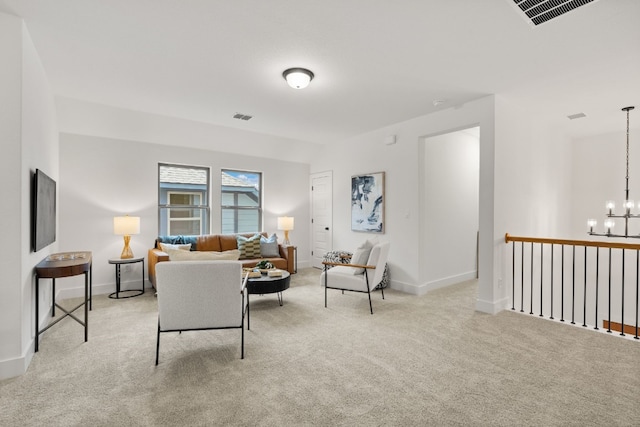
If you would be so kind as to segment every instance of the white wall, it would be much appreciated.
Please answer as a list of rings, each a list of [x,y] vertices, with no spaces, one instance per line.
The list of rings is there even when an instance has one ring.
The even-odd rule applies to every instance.
[[[496,274],[496,287],[494,295],[500,295],[505,305],[511,302],[508,298],[511,291],[511,252],[505,243],[505,233],[517,236],[560,238],[567,237],[570,232],[571,192],[571,176],[572,164],[570,140],[563,135],[563,130],[546,125],[544,119],[503,97],[496,97],[496,115],[495,216],[494,220],[496,224],[495,245],[497,255],[494,261],[494,270]],[[480,289],[480,298],[483,298],[484,289]]]
[[[210,167],[213,181],[211,195],[212,233],[220,233],[220,172],[221,168],[242,169],[262,172],[264,184],[264,231],[278,233],[279,241],[283,240],[283,233],[277,230],[277,217],[286,214],[296,218],[295,230],[289,233],[292,243],[298,245],[299,267],[307,265],[310,251],[306,237],[309,232],[309,193],[309,166],[304,164],[208,150],[175,147],[136,141],[61,133],[60,141],[60,251],[88,250],[93,252],[93,293],[106,293],[115,291],[114,267],[107,260],[119,256],[123,245],[122,237],[113,235],[113,216],[127,214],[141,217],[141,234],[132,236],[131,247],[135,256],[146,256],[158,234],[157,220],[158,162],[165,162]],[[82,276],[61,281],[57,285],[62,297],[80,295],[82,288]],[[140,264],[135,264],[130,272],[125,272],[122,282],[131,282],[131,287],[140,287]]]
[[[421,171],[424,176],[423,188],[424,192],[421,206],[422,216],[420,220],[424,225],[420,243],[425,254],[421,275],[426,280],[429,290],[475,278],[477,269],[476,265],[479,197],[479,127],[425,138],[420,144],[421,156]]]
[[[20,19],[0,13],[0,55],[3,65],[0,69],[0,97],[3,101],[0,107],[0,126],[3,164],[0,173],[3,184],[2,202],[0,216],[7,225],[3,232],[8,243],[0,251],[0,269],[3,273],[0,291],[0,379],[16,376],[24,373],[33,355],[35,307],[33,291],[35,284],[33,266],[58,248],[55,243],[35,253],[31,252],[31,189],[32,175],[36,168],[41,169],[54,179],[58,180],[58,141],[55,110],[52,95],[44,70],[24,24]],[[42,281],[40,319],[46,324],[51,304],[51,291],[46,281]]]
[[[179,146],[239,154],[248,154],[266,159],[286,160],[296,162],[309,163],[314,154],[322,148],[321,145],[200,122],[119,108],[61,97],[57,97],[56,102],[59,113],[59,129],[63,133],[98,136],[123,140],[128,140],[175,146]]]
[[[481,251],[480,261],[481,281],[488,289],[488,305],[493,304],[494,287],[493,282],[494,232],[493,212],[494,112],[494,98],[490,96],[466,104],[457,108],[452,108],[387,127],[337,143],[329,145],[326,150],[313,159],[311,166],[312,172],[333,170],[334,249],[351,249],[356,247],[365,236],[350,231],[350,177],[355,174],[377,171],[386,171],[386,217],[385,234],[380,238],[391,242],[389,261],[392,287],[411,293],[422,294],[428,291],[427,279],[420,267],[426,256],[419,243],[421,229],[425,226],[420,220],[423,216],[420,206],[421,189],[419,144],[423,137],[480,125],[480,197],[479,216],[481,234],[480,241]],[[384,140],[387,135],[397,135],[396,145],[385,145]],[[483,309],[492,311],[492,307]]]

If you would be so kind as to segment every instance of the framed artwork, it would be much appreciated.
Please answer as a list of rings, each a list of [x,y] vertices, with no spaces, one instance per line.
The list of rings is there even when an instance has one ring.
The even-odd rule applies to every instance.
[[[352,231],[379,233],[384,233],[384,190],[385,172],[376,172],[367,174],[351,176],[351,227]]]

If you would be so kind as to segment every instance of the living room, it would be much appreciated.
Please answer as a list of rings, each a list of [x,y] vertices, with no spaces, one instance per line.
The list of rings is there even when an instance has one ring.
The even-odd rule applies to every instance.
[[[360,132],[319,142],[249,130],[199,120],[95,102],[70,89],[65,92],[51,84],[56,78],[47,68],[47,60],[36,43],[37,25],[30,29],[28,12],[23,20],[13,15],[14,2],[0,3],[0,38],[4,65],[0,74],[0,92],[5,100],[0,118],[4,163],[0,176],[16,190],[3,192],[2,216],[7,224],[7,244],[1,248],[0,265],[4,275],[0,296],[0,343],[0,379],[25,373],[33,357],[33,267],[51,252],[91,250],[94,258],[93,281],[96,295],[114,291],[113,269],[106,261],[121,251],[122,239],[113,234],[112,217],[122,214],[141,216],[141,233],[132,237],[133,253],[142,257],[157,236],[157,167],[162,162],[210,167],[214,178],[221,168],[260,171],[264,174],[264,232],[277,232],[277,217],[286,214],[297,219],[290,239],[298,248],[299,268],[310,266],[311,241],[309,176],[331,170],[333,185],[333,248],[354,249],[367,235],[351,232],[349,183],[354,174],[382,171],[386,173],[386,221],[383,239],[390,241],[391,288],[413,295],[425,295],[441,280],[422,268],[424,256],[430,249],[424,241],[424,209],[419,178],[424,165],[419,158],[426,137],[479,126],[479,268],[480,274],[475,310],[494,314],[506,308],[504,233],[511,232],[523,235],[585,237],[586,218],[599,215],[601,202],[621,193],[621,156],[610,144],[624,139],[624,121],[619,108],[639,104],[636,74],[640,61],[633,43],[638,40],[638,30],[629,17],[638,16],[637,2],[620,1],[615,7],[599,1],[565,18],[577,40],[590,40],[593,47],[575,51],[575,62],[561,62],[562,49],[572,45],[571,39],[560,44],[554,58],[562,67],[539,63],[539,73],[548,75],[531,85],[514,86],[507,91],[479,91],[472,100],[436,108],[428,97],[429,111],[388,121],[379,117],[379,125]],[[36,253],[30,250],[30,182],[35,168],[46,170],[59,184],[58,237],[56,243]],[[535,46],[555,39],[566,31],[550,22],[530,43]],[[58,291],[62,298],[80,296],[80,278],[61,282]],[[409,82],[382,90],[370,103],[384,103],[384,93],[420,91]],[[568,121],[565,116],[584,109],[590,119],[607,116],[596,128],[592,122]],[[307,91],[335,91],[315,68],[316,76]],[[602,175],[603,186],[586,189],[580,184],[595,171]],[[212,191],[212,232],[217,232],[219,197]],[[496,12],[508,17],[512,7],[495,1]],[[606,28],[592,28],[598,15],[609,18]],[[289,90],[278,69],[275,76],[282,91]],[[600,150],[612,150],[611,159],[606,165]],[[304,101],[297,97],[290,103],[303,110]],[[613,37],[614,28],[623,30],[624,38]],[[458,69],[461,78],[473,80],[473,76]],[[491,64],[491,55],[474,59]],[[51,293],[43,292],[42,303],[50,301]],[[640,120],[633,120],[632,131],[637,133]],[[390,135],[395,136],[395,144],[384,143]],[[518,15],[509,27],[523,23]],[[371,63],[381,60],[373,51]],[[585,153],[586,145],[595,149]]]

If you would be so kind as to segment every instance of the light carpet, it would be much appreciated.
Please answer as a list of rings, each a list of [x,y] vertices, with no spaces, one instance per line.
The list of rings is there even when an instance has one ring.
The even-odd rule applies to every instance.
[[[374,314],[370,315],[366,294],[329,292],[329,307],[324,309],[324,292],[316,269],[305,269],[292,276],[292,287],[284,293],[284,306],[279,306],[275,295],[251,296],[251,330],[245,334],[245,360],[240,359],[240,330],[208,331],[162,334],[159,366],[154,366],[157,322],[156,300],[152,292],[126,300],[108,299],[106,295],[95,296],[89,320],[89,342],[83,343],[82,327],[68,318],[43,334],[40,349],[24,376],[0,382],[0,425],[5,426],[144,426],[207,425],[286,426],[316,425],[339,426],[397,426],[420,425],[449,426],[615,426],[640,426],[640,343],[507,311],[492,316],[474,311],[477,288],[475,281],[447,287],[419,297],[387,289],[384,302],[378,290],[373,296]]]

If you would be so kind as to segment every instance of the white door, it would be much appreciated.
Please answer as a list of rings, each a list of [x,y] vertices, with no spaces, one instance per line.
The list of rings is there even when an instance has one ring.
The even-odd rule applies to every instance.
[[[332,171],[311,174],[311,186],[312,241],[311,250],[312,267],[322,268],[323,255],[327,252],[332,250]]]

